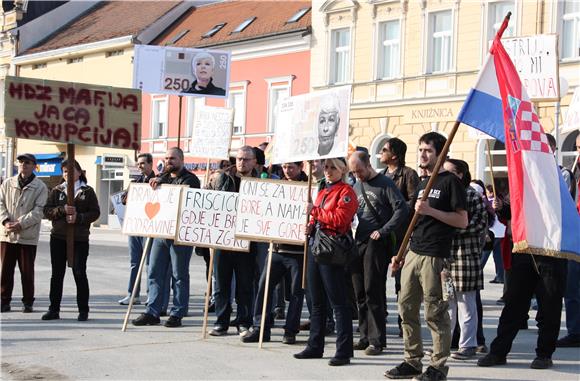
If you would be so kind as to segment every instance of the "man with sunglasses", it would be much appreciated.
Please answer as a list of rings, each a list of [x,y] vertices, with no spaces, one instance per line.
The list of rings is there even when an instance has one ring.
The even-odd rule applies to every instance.
[[[23,313],[33,312],[34,292],[34,265],[42,217],[48,194],[48,190],[45,184],[35,176],[33,172],[36,165],[36,157],[31,154],[22,154],[17,157],[19,174],[8,179],[0,186],[0,206],[1,290],[1,313],[9,312],[14,282],[14,272],[17,262],[21,273],[23,293]]]

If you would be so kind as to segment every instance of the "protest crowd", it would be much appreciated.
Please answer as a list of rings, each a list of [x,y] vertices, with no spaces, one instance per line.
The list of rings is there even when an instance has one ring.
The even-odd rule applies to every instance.
[[[209,310],[214,323],[208,334],[219,338],[234,328],[243,343],[269,342],[276,318],[284,320],[283,344],[294,345],[298,332],[309,332],[307,346],[293,356],[297,359],[322,358],[326,336],[336,335],[336,352],[329,362],[331,366],[347,365],[353,356],[379,356],[388,346],[386,331],[387,295],[397,293],[399,334],[404,340],[403,362],[394,368],[386,370],[384,376],[391,379],[445,380],[448,372],[447,359],[470,360],[479,355],[478,367],[504,365],[518,330],[526,329],[530,303],[537,300],[538,341],[532,369],[550,368],[555,347],[580,347],[578,262],[544,256],[512,254],[509,189],[494,195],[492,187],[472,178],[467,163],[447,156],[425,202],[420,199],[447,139],[435,131],[427,133],[419,138],[419,173],[405,164],[407,144],[393,137],[383,146],[380,160],[387,167],[379,173],[371,165],[367,148],[358,147],[347,157],[265,166],[263,147],[242,146],[210,176],[205,188],[238,193],[243,178],[281,179],[290,182],[306,182],[310,171],[317,197],[305,205],[310,219],[303,232],[308,235],[306,289],[302,288],[304,245],[278,243],[273,245],[269,278],[267,272],[268,243],[250,241],[248,253],[215,249]],[[86,273],[90,224],[98,218],[99,208],[93,189],[88,185],[79,164],[75,162],[75,206],[66,205],[66,162],[63,162],[64,182],[49,192],[30,170],[37,160],[32,154],[18,155],[19,174],[4,181],[0,189],[0,214],[2,218],[2,313],[10,312],[15,267],[17,262],[22,275],[24,314],[34,311],[34,261],[41,218],[52,221],[50,241],[52,269],[49,310],[42,316],[42,320],[58,320],[66,260],[66,226],[75,226],[75,258],[73,272],[77,287],[78,321],[89,319],[89,285]],[[210,252],[206,248],[176,245],[173,239],[154,238],[150,247],[146,281],[141,288],[137,272],[145,246],[146,237],[129,236],[130,271],[127,294],[118,304],[129,305],[134,285],[138,282],[132,305],[145,304],[145,311],[132,321],[133,326],[158,325],[166,315],[165,327],[180,327],[189,312],[189,265],[192,254],[204,257],[209,272]],[[164,171],[156,175],[151,154],[140,153],[136,163],[142,175],[133,182],[145,183],[155,188],[163,184],[178,184],[200,189],[199,178],[184,168],[183,151],[173,147],[165,154]],[[504,305],[496,336],[488,347],[483,331],[480,291],[484,288],[483,268],[490,254],[503,260],[490,283],[504,283],[504,296],[496,303]],[[328,235],[347,238],[351,246],[342,258],[324,256],[320,241]],[[419,215],[404,260],[395,257],[414,213]],[[575,201],[580,173],[577,166],[574,174],[568,168],[560,168]],[[423,303],[425,322],[433,337],[433,348],[424,348],[421,337],[420,307]],[[562,297],[565,301],[567,331],[559,337]],[[396,290],[385,289],[389,267],[396,280]],[[310,320],[301,321],[305,298]],[[425,353],[431,357],[426,368],[422,364]],[[141,296],[147,290],[146,302]]]

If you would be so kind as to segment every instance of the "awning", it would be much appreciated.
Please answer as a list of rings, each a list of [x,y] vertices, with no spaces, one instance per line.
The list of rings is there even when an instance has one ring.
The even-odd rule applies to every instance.
[[[36,154],[34,155],[37,161],[36,167],[34,171],[35,175],[40,177],[57,176],[62,176],[61,164],[63,159],[62,153],[55,153],[53,154]]]

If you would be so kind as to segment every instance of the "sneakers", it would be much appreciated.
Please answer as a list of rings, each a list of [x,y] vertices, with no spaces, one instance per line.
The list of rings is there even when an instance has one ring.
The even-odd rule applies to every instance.
[[[579,347],[580,347],[580,337],[577,336],[567,335],[556,341],[556,347],[566,348]]]
[[[476,353],[484,353],[482,354],[488,353],[488,347],[485,344],[477,346],[476,351]]]
[[[416,376],[421,375],[421,371],[415,368],[407,362],[403,362],[396,367],[385,372],[384,375],[386,378],[393,379],[407,379]]]
[[[22,312],[25,313],[32,313],[33,311],[33,306],[31,305],[26,305],[26,303],[23,307]]]
[[[8,304],[2,304],[0,310],[0,312],[4,313],[5,312],[10,312],[11,310],[11,306]]]
[[[350,358],[343,358],[333,357],[329,360],[328,364],[331,366],[341,366],[345,365],[350,364]]]
[[[147,313],[142,313],[141,315],[132,321],[132,324],[136,326],[156,325],[160,324],[160,320],[159,318]]]
[[[353,349],[356,350],[364,350],[369,346],[368,342],[358,341],[357,343],[353,345]]]
[[[241,338],[241,341],[245,343],[258,343],[259,341],[260,330],[259,327],[255,327],[253,330],[249,331],[248,332],[245,336]],[[268,333],[264,332],[263,340],[261,341],[266,342],[270,342],[270,336]]]
[[[382,348],[374,345],[369,345],[364,351],[365,354],[369,356],[373,356],[380,355],[382,352]]]
[[[500,357],[494,354],[490,353],[478,360],[477,365],[481,367],[489,367],[499,365],[505,365],[506,363],[506,358],[504,357]]]
[[[88,312],[79,312],[77,319],[79,321],[87,321],[88,319]]]
[[[131,299],[131,295],[127,295],[126,297],[118,301],[119,304],[122,305],[129,305]],[[133,305],[140,305],[141,303],[141,301],[139,297],[135,297],[133,300]]]
[[[468,347],[464,348],[461,348],[457,351],[452,354],[451,353],[451,358],[458,360],[467,360],[475,357],[477,352],[476,351],[476,347]]]
[[[164,324],[165,327],[172,328],[181,327],[182,325],[182,318],[180,317],[174,316],[172,314]]]
[[[296,339],[295,335],[284,334],[282,341],[283,344],[292,345],[296,343]]]
[[[421,374],[413,378],[413,380],[418,381],[438,381],[447,380],[446,372],[447,370],[447,366],[444,372],[435,368],[431,366],[429,366],[424,373]]]
[[[49,309],[49,311],[42,315],[41,319],[44,320],[56,320],[60,319],[59,312],[51,311]]]
[[[530,368],[535,369],[547,369],[552,367],[553,363],[551,358],[540,357],[536,357],[533,361],[530,366]]]
[[[223,336],[227,335],[227,330],[229,329],[219,326],[215,326],[209,333],[209,335],[214,336]]]

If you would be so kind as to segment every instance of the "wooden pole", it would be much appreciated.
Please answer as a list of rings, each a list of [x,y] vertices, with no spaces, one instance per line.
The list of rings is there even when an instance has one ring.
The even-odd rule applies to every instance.
[[[273,242],[270,242],[269,249],[266,272],[265,287],[263,299],[262,314],[261,319],[261,323],[259,335],[259,348],[262,349],[264,331],[266,322],[267,301],[268,301],[269,290],[270,276],[272,257],[273,247]]]
[[[307,261],[307,257],[309,242],[309,237],[307,234],[305,238],[303,261],[302,287],[304,290],[306,287]],[[309,161],[308,185],[308,203],[312,203],[312,198],[311,194],[312,188],[312,172],[313,160]],[[306,226],[308,226],[310,218],[309,212],[306,217]]]
[[[182,100],[183,96],[181,95],[178,96],[179,101],[178,114],[178,130],[177,143],[177,147],[180,148],[181,126],[182,128]]]
[[[209,181],[210,173],[210,158],[207,158],[206,169],[205,177],[204,178],[204,188],[208,188],[207,187]]]
[[[75,163],[75,145],[68,142],[67,147],[67,205],[74,206],[74,197],[75,199],[74,191],[75,179],[74,181]],[[74,224],[68,222],[67,229],[66,241],[67,247],[67,259],[68,267],[73,267],[74,261]],[[68,215],[64,218],[68,219]]]
[[[439,170],[446,159],[450,146],[459,127],[460,122],[456,121],[443,148],[442,152],[439,154],[438,158],[429,180],[422,194],[421,201],[425,201],[426,200],[435,181],[438,175]],[[402,242],[396,257],[394,262],[399,263],[403,260],[409,239],[419,217],[419,213],[414,213],[411,221]]]
[[[494,194],[494,199],[498,196],[496,192],[495,180],[494,177],[493,164],[489,140],[486,140],[487,152],[489,166],[490,172],[492,189]],[[484,191],[485,193],[485,188]]]
[[[209,269],[208,273],[206,290],[204,306],[204,313],[202,329],[202,338],[205,339],[207,338],[207,327],[208,317],[209,303],[211,295],[211,286],[213,270],[213,266],[215,253],[215,249],[210,248],[210,256]]]
[[[145,261],[151,247],[152,241],[153,239],[149,236],[146,241],[144,249],[141,258],[136,280],[134,284],[129,303],[127,311],[123,323],[122,332],[125,332],[127,327],[128,321],[133,305],[133,301],[136,294],[137,289],[140,285],[141,277]]]

